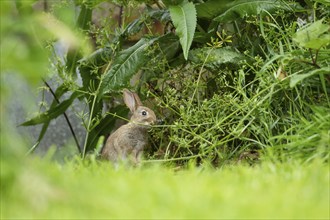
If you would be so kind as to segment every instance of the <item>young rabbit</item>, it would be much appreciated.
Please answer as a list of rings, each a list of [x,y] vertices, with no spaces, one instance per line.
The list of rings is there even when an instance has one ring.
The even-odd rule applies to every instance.
[[[135,164],[138,164],[144,148],[147,143],[147,131],[150,125],[154,124],[156,122],[156,118],[155,114],[152,110],[148,108],[143,106],[140,99],[137,94],[124,89],[123,94],[124,101],[126,105],[130,110],[132,114],[130,122],[122,126],[118,129],[108,138],[104,147],[102,148],[101,155],[102,158],[107,159],[115,163],[123,160],[127,160],[131,161]]]

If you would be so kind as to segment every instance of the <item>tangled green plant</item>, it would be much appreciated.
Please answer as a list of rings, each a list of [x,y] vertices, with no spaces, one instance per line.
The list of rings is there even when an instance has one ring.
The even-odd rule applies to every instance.
[[[217,165],[240,160],[245,154],[255,158],[270,153],[269,149],[280,149],[280,153],[291,155],[289,148],[280,147],[284,141],[277,142],[275,137],[286,137],[280,135],[300,132],[305,119],[316,125],[310,127],[327,130],[322,126],[317,126],[317,120],[310,116],[319,108],[327,110],[330,106],[329,91],[329,16],[326,12],[330,5],[323,1],[260,1],[256,0],[222,1],[209,0],[205,1],[114,1],[115,5],[105,1],[87,1],[52,3],[46,17],[64,24],[59,30],[74,29],[71,34],[81,36],[93,42],[93,52],[87,55],[86,48],[80,47],[73,43],[62,56],[57,54],[55,46],[47,41],[54,55],[52,62],[58,85],[56,90],[46,86],[55,98],[47,110],[22,124],[28,126],[43,124],[37,143],[31,148],[31,152],[35,149],[43,138],[50,121],[61,115],[77,100],[87,107],[77,114],[86,130],[86,136],[81,146],[77,142],[77,148],[83,158],[89,152],[94,152],[100,141],[112,132],[117,118],[125,116],[127,110],[116,101],[122,89],[127,88],[134,90],[153,107],[158,116],[164,119],[164,124],[152,130],[151,143],[146,158],[185,163],[192,158],[197,164],[209,162]],[[119,13],[114,22],[110,16],[101,17],[98,13],[103,13],[100,3]],[[75,7],[80,9],[77,14],[61,12],[67,5],[70,10]],[[23,5],[33,11],[32,3]],[[143,15],[133,13],[135,7]],[[103,109],[105,103],[108,108],[106,113]],[[70,96],[64,100],[65,94]],[[320,154],[326,158],[328,154]]]

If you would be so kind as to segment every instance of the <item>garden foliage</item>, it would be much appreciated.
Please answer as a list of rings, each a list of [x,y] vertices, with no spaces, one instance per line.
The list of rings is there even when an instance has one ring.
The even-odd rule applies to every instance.
[[[318,157],[328,161],[330,144],[330,118],[329,23],[329,1],[262,0],[208,1],[169,0],[165,1],[113,1],[112,7],[121,9],[118,22],[114,22],[111,16],[101,17],[95,16],[109,1],[86,0],[82,1],[55,1],[47,13],[36,13],[32,7],[34,2],[9,3],[3,4],[7,9],[16,8],[18,13],[16,17],[36,30],[48,30],[46,34],[35,36],[25,25],[19,26],[1,25],[10,35],[7,40],[22,33],[34,43],[26,44],[22,42],[18,45],[31,54],[35,50],[44,51],[40,57],[29,56],[32,64],[50,54],[52,76],[58,79],[59,85],[54,93],[54,100],[46,111],[24,122],[22,126],[44,125],[33,151],[44,136],[50,121],[65,113],[75,100],[86,103],[86,111],[79,115],[86,130],[84,146],[77,146],[82,158],[95,149],[101,136],[106,136],[114,129],[117,117],[125,117],[127,111],[124,106],[115,104],[123,87],[138,91],[164,122],[152,129],[150,139],[151,144],[146,153],[145,158],[154,161],[175,161],[180,164],[195,163],[210,163],[218,165],[234,161],[253,160],[265,155],[286,160],[297,157],[306,161]],[[1,66],[13,70],[16,66],[11,61],[13,54],[3,54]],[[54,45],[60,40],[66,42],[68,49],[64,56],[57,54]],[[141,14],[131,19],[132,8],[139,8]],[[9,51],[11,44],[1,44],[1,50]],[[33,71],[28,63],[21,71]],[[46,46],[46,50],[39,48],[38,42]],[[109,106],[106,113],[103,108],[105,103]],[[69,94],[69,98],[63,100],[64,94]]]

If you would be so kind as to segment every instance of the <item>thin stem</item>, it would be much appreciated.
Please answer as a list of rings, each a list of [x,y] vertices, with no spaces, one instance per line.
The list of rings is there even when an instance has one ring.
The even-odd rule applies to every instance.
[[[303,63],[313,66],[317,68],[321,68],[319,65],[313,62],[305,61],[307,60],[298,59],[294,59],[294,61]]]
[[[86,155],[87,145],[87,143],[89,136],[90,129],[92,121],[95,105],[97,98],[99,94],[99,92],[103,79],[103,78],[105,74],[102,74],[100,81],[96,90],[91,96],[93,96],[93,102],[91,107],[90,112],[88,123],[88,125],[86,129],[87,130],[86,133],[84,144],[82,155],[83,160],[84,159]],[[108,72],[109,69],[111,65],[111,62],[109,62],[104,72]]]
[[[78,150],[81,155],[81,151],[80,146],[74,131],[70,121],[66,113],[64,112],[63,114],[66,121],[72,134],[76,144]],[[44,84],[47,86],[55,100],[56,100],[57,103],[60,103],[59,99],[56,96],[56,95],[48,83],[43,79]]]
[[[317,63],[318,54],[319,50],[316,50],[315,57],[313,56],[312,49],[309,49],[310,55],[311,55],[312,63],[311,64],[317,68],[321,68]]]
[[[314,55],[313,57],[312,49],[309,49],[310,54],[312,61],[313,64],[315,64]]]
[[[106,115],[111,115],[115,117],[125,121],[127,122],[131,121],[127,119],[116,114],[109,112],[107,112]]]
[[[39,141],[31,147],[25,155],[26,156],[27,156],[33,152],[34,152],[34,151],[39,144],[40,142]]]
[[[91,123],[92,121],[93,113],[97,97],[97,94],[101,83],[100,82],[97,90],[95,94],[92,95],[94,96],[89,118],[88,123],[86,134],[84,144],[82,158],[84,159],[86,154],[87,144],[88,139],[90,130]]]
[[[195,88],[190,101],[188,108],[189,111],[192,105],[192,103],[198,89],[202,73],[204,69],[205,64],[213,49],[213,46],[209,51],[203,63],[199,72],[199,75],[198,76],[196,88]]]
[[[318,56],[319,52],[319,50],[316,50],[315,55],[314,61],[314,65],[319,68],[321,68],[317,63]]]
[[[123,6],[120,6],[119,18],[118,23],[119,28],[121,28],[123,23],[123,17],[122,19],[123,13]]]

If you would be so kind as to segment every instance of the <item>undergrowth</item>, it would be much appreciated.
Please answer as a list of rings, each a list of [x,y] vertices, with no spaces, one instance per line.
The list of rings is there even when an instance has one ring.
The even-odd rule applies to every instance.
[[[239,23],[241,30],[233,33],[233,37],[226,37],[217,32],[217,38],[212,38],[208,46],[202,50],[192,52],[193,64],[183,66],[165,71],[162,79],[157,79],[155,84],[158,102],[162,109],[160,114],[164,117],[166,125],[154,129],[152,138],[153,148],[149,149],[155,161],[177,161],[180,165],[189,161],[197,164],[210,163],[216,166],[245,160],[249,163],[255,163],[261,155],[267,155],[272,159],[276,158],[285,161],[302,158],[306,162],[319,157],[328,163],[330,148],[330,105],[329,98],[330,94],[329,83],[329,46],[321,48],[313,45],[303,48],[306,40],[301,39],[300,33],[305,31],[299,22],[300,17],[304,17],[304,14],[284,14],[280,11],[274,14],[268,14],[264,17],[248,17],[246,22]],[[231,58],[227,51],[228,45],[244,51],[244,55],[237,60]],[[319,21],[306,28],[315,31],[322,26]],[[220,48],[229,63],[221,63],[222,56],[215,53]],[[252,36],[259,36],[258,47],[253,43]],[[319,8],[313,13],[322,14],[323,9]],[[228,35],[225,30],[229,27],[223,27],[222,34]],[[320,34],[324,32],[330,33],[324,29]],[[298,18],[298,22],[291,21]],[[238,33],[245,33],[238,37]],[[224,39],[233,39],[225,42]],[[241,44],[242,39],[245,44]]]
[[[150,146],[145,152],[145,160],[151,162],[167,162],[185,166],[190,163],[195,165],[210,164],[216,167],[246,161],[252,165],[263,158],[286,161],[293,159],[302,159],[306,162],[318,158],[328,163],[329,157],[330,128],[329,121],[330,108],[329,47],[329,4],[325,1],[295,1],[291,0],[271,1],[187,1],[120,1],[108,2],[102,1],[62,1],[39,5],[30,1],[4,2],[6,22],[1,30],[5,42],[2,46],[2,51],[13,51],[9,46],[17,44],[32,54],[46,51],[35,46],[41,44],[51,56],[48,65],[53,78],[57,83],[57,88],[52,88],[47,82],[48,78],[43,78],[45,92],[50,92],[54,99],[45,106],[44,99],[38,115],[21,124],[27,126],[43,125],[39,136],[27,152],[32,153],[40,144],[51,121],[63,114],[76,144],[76,154],[83,158],[95,153],[115,127],[116,119],[126,117],[127,109],[119,101],[122,89],[128,88],[138,93],[146,104],[154,110],[163,123],[152,128],[150,134]],[[76,100],[85,106],[73,120],[79,120],[86,131],[83,143],[79,143],[66,112]],[[4,70],[15,70],[15,60],[22,59],[15,54],[5,53]],[[61,54],[57,49],[60,45],[69,47]],[[32,41],[17,41],[21,36],[27,36]],[[50,29],[48,23],[58,25]],[[38,62],[31,58],[36,67]],[[18,64],[17,71],[23,70]]]

